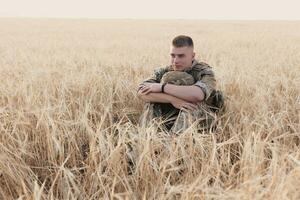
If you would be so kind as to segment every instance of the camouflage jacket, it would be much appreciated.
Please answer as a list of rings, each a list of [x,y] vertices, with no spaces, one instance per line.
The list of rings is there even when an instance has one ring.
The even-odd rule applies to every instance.
[[[191,67],[188,68],[184,70],[187,73],[193,76],[195,82],[194,85],[200,87],[202,90],[205,96],[205,101],[209,98],[211,94],[216,88],[216,82],[214,74],[211,67],[207,64],[203,62],[199,62],[196,60],[194,60]],[[173,71],[173,70],[172,66],[166,66],[168,67],[159,68],[155,70],[153,75],[147,79],[142,82],[139,86],[146,82],[151,83],[160,83],[162,77],[166,72]]]

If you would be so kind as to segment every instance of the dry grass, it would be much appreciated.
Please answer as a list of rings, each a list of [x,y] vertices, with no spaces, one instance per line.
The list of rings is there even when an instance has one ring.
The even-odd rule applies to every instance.
[[[299,147],[300,125],[300,22],[261,22],[169,21],[62,20],[0,19],[0,132],[0,199],[185,199],[300,199],[300,152]],[[142,109],[142,102],[136,98],[137,84],[152,73],[154,68],[168,64],[169,60],[168,53],[170,40],[178,34],[188,34],[194,38],[198,59],[210,63],[214,68],[220,89],[227,95],[227,110],[219,117],[219,126],[214,133],[198,134],[192,129],[177,137],[168,136],[158,132],[152,127],[145,129],[135,126]],[[132,157],[134,166],[131,176],[128,172],[127,157]]]

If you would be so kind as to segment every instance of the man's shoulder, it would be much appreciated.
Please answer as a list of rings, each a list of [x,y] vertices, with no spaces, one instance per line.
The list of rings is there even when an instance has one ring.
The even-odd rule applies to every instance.
[[[156,80],[156,81],[160,82],[160,79],[161,81],[163,75],[167,72],[169,71],[169,67],[168,66],[166,67],[160,67],[154,68],[154,76]]]
[[[164,67],[158,67],[154,69],[154,73],[157,75],[162,75],[170,70],[170,67],[168,66]]]
[[[211,66],[208,64],[204,62],[197,62],[192,68],[190,72],[192,75],[197,77],[198,76],[209,75],[214,76],[214,73]]]
[[[198,71],[207,70],[205,69],[212,70],[212,67],[208,64],[204,62],[197,62],[192,68],[192,70]]]

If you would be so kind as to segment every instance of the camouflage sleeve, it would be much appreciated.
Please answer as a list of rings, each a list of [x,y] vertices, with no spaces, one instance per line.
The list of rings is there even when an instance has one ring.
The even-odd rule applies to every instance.
[[[157,68],[159,69],[155,69],[153,75],[149,77],[141,83],[140,83],[138,87],[137,92],[141,89],[141,86],[145,83],[160,83],[162,77],[165,72],[165,68]]]
[[[214,74],[211,68],[209,67],[207,68],[202,69],[198,71],[197,71],[195,76],[196,78],[196,83],[193,85],[200,87],[202,90],[205,96],[205,101],[207,100],[213,91],[216,87],[216,82]]]

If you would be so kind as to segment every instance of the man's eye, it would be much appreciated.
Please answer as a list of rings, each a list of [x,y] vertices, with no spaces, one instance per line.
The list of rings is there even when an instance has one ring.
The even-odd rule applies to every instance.
[[[175,55],[171,55],[172,58],[175,58]]]
[[[182,58],[184,57],[184,55],[180,55],[177,57]]]

